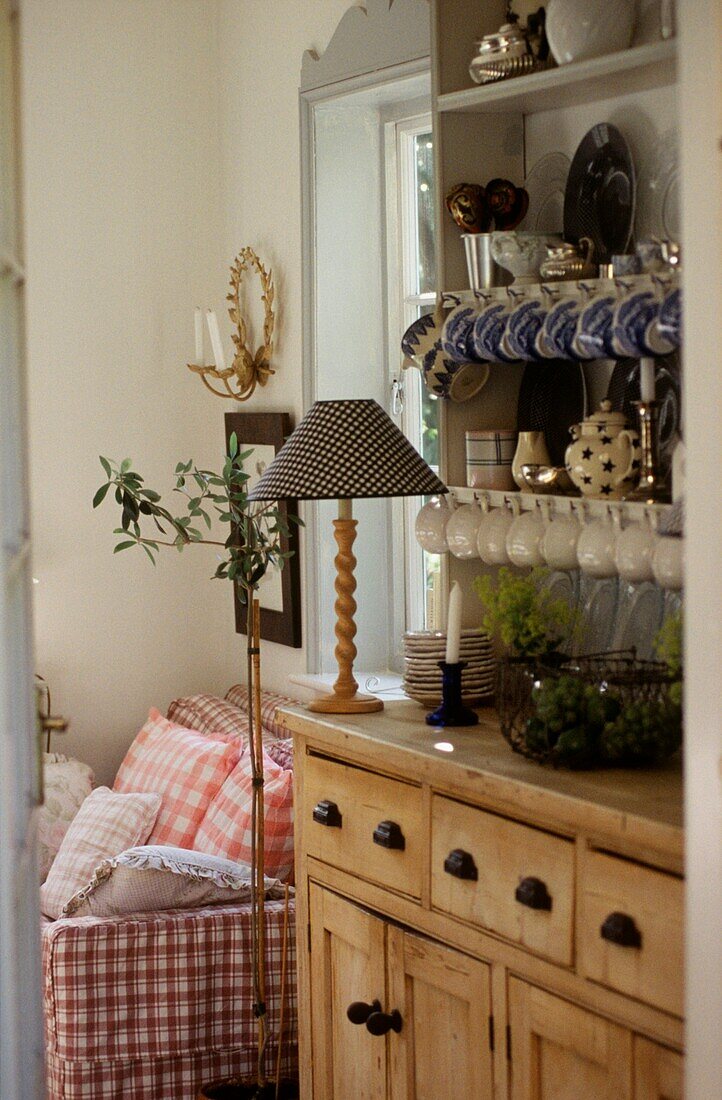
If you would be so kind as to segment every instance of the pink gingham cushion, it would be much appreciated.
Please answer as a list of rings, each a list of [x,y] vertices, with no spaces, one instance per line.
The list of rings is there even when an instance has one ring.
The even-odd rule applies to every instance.
[[[264,729],[274,737],[284,739],[288,737],[288,731],[275,720],[276,708],[299,705],[297,701],[278,693],[263,691],[261,695],[261,718]],[[246,712],[248,708],[248,689],[246,685],[238,684],[230,688],[226,694],[225,700]]]
[[[252,833],[251,822],[252,798],[252,776],[250,756],[246,754],[239,762],[212,803],[196,835],[193,847],[198,851],[236,861],[250,862]],[[265,875],[282,880],[288,879],[293,869],[293,772],[284,770],[263,752],[264,783]]]
[[[281,767],[285,770],[293,770],[294,762],[293,743],[293,739],[286,739],[271,741],[265,745],[265,750],[270,758]]]
[[[195,836],[211,802],[237,763],[240,755],[237,742],[221,742],[177,725],[163,717],[157,709],[152,708],[147,721],[133,742],[116,776],[113,790],[121,792],[157,792],[163,801],[148,843],[192,849]]]
[[[243,753],[247,745],[249,727],[247,714],[236,705],[220,698],[209,694],[197,694],[173,700],[168,709],[167,718],[179,725],[205,735],[227,740],[237,739],[239,750]]]
[[[67,902],[91,877],[96,867],[102,860],[116,855],[130,847],[145,843],[153,827],[161,804],[160,794],[154,793],[120,794],[100,786],[87,797],[67,830],[45,882],[40,888],[42,912],[49,917],[58,918]]]

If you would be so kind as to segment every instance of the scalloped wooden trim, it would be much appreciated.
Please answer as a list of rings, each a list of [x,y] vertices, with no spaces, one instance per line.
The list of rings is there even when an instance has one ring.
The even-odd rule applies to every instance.
[[[325,51],[319,55],[316,51],[308,50],[303,54],[300,89],[302,93],[337,82],[430,56],[430,0],[366,0],[365,4],[354,4],[342,17]]]

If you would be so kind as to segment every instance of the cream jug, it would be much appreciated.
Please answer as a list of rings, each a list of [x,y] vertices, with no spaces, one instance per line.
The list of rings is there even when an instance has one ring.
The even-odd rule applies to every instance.
[[[639,474],[641,453],[639,435],[628,427],[622,413],[612,411],[610,401],[603,401],[598,411],[580,423],[569,428],[573,441],[567,448],[565,457],[566,469],[576,487],[587,497],[610,500],[619,499],[634,486]]]

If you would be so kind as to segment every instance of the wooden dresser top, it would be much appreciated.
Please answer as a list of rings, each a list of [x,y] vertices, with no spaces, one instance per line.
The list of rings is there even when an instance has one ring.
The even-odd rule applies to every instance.
[[[367,715],[329,715],[312,713],[302,708],[283,708],[278,716],[288,731],[305,739],[311,748],[405,780],[425,784],[442,793],[568,833],[584,833],[595,843],[643,860],[645,853],[658,854],[672,868],[681,869],[684,843],[682,769],[678,759],[657,769],[576,771],[543,767],[513,752],[501,734],[496,713],[491,707],[479,710],[480,723],[476,727],[438,729],[425,725],[425,709],[413,701],[389,702],[383,712]]]

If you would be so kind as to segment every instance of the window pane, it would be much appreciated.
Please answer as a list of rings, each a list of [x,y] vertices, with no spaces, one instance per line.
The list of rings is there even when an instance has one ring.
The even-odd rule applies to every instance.
[[[436,273],[434,227],[433,143],[431,131],[416,135],[414,142],[415,187],[418,254],[418,267],[416,293],[428,293],[436,291]]]

